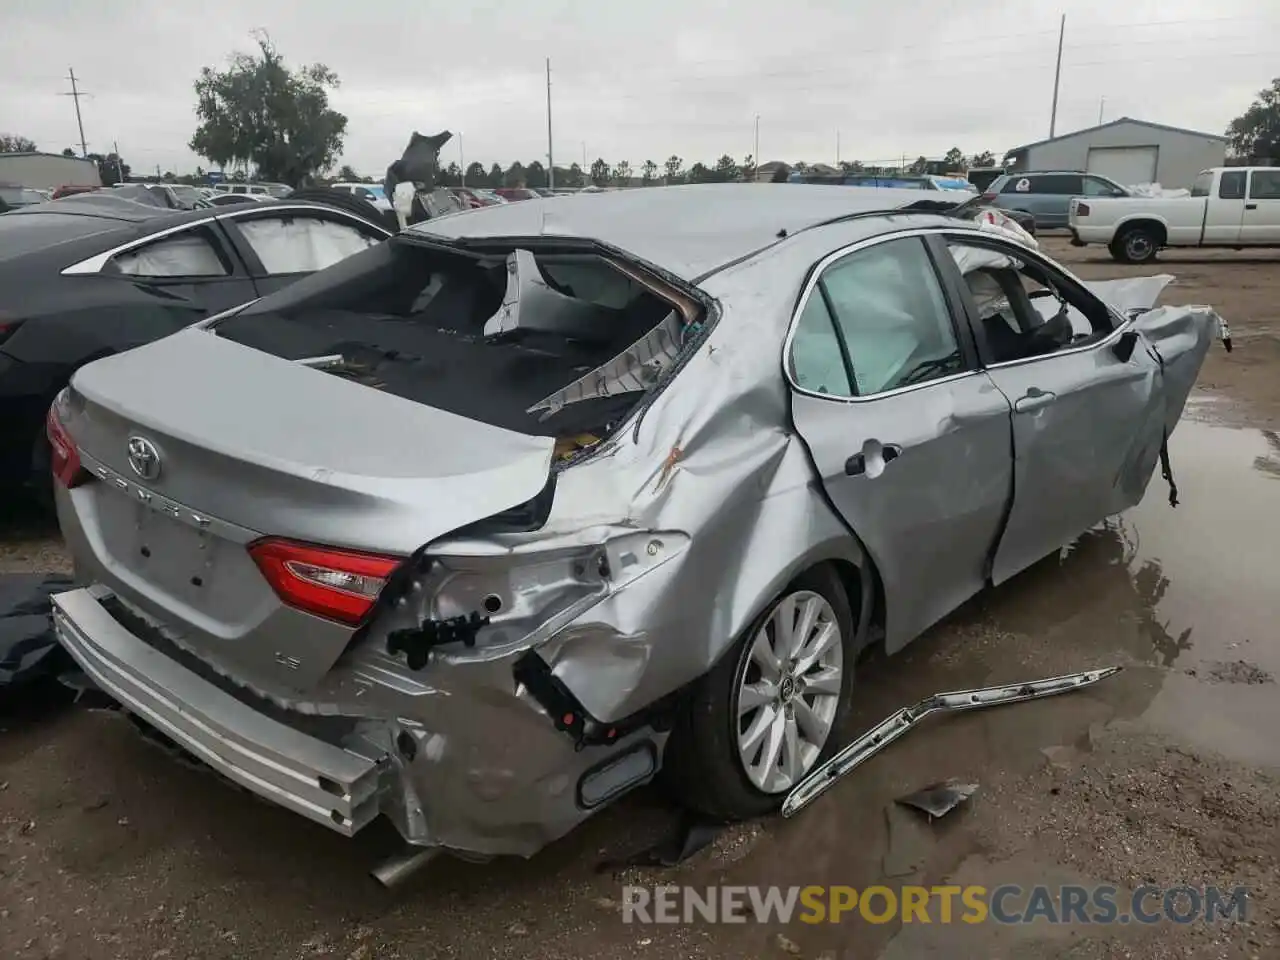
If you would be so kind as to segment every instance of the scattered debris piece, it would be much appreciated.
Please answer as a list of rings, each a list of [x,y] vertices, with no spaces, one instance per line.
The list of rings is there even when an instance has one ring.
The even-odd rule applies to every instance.
[[[791,790],[782,806],[782,815],[789,818],[809,804],[839,779],[882,750],[928,716],[937,712],[954,712],[1022,702],[1078,690],[1118,673],[1123,668],[1116,666],[1103,669],[1015,684],[936,694],[895,713],[845,747],[824,764],[813,771]]]
[[[942,817],[973,795],[979,788],[978,783],[964,783],[954,778],[933,784],[906,796],[897,798],[896,803],[922,811],[932,819]]]
[[[1267,671],[1247,661],[1238,660],[1229,662],[1213,662],[1209,664],[1206,673],[1207,678],[1212,682],[1234,683],[1252,685],[1275,683],[1274,677]]]
[[[800,946],[779,932],[775,937],[775,944],[783,951],[789,954],[798,956],[802,952]]]
[[[673,833],[646,848],[637,851],[618,860],[601,862],[596,869],[602,873],[637,867],[672,867],[678,865],[712,844],[724,829],[724,825],[704,819],[690,812],[682,812]]]

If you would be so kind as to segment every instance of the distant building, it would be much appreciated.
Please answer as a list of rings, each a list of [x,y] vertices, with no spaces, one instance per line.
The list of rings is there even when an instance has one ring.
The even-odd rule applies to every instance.
[[[49,153],[29,152],[25,153],[0,153],[0,181],[34,189],[49,189],[64,186],[102,186],[97,164],[90,160]]]
[[[1079,170],[1106,176],[1124,185],[1157,182],[1169,188],[1189,188],[1200,170],[1224,165],[1227,139],[1223,136],[1122,117],[1114,121],[1015,148],[1006,155],[1006,165],[1013,172],[1036,170]]]

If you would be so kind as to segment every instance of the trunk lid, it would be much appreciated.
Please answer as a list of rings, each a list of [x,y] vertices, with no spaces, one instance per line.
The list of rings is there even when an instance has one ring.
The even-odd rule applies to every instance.
[[[59,495],[59,518],[81,575],[104,583],[136,612],[148,617],[167,639],[245,684],[268,691],[306,691],[328,672],[349,641],[353,628],[283,605],[249,554],[246,545],[265,535],[386,555],[407,555],[428,541],[534,498],[547,484],[555,442],[551,437],[530,437],[435,409],[193,329],[85,366],[72,378],[73,393],[59,413],[89,472],[98,478]],[[158,470],[141,458],[134,441],[144,441],[158,460]]]
[[[548,482],[554,439],[526,436],[417,403],[193,329],[88,365],[75,374],[71,387],[85,401],[67,427],[81,450],[131,482],[195,510],[257,532],[370,551],[406,554],[445,533],[533,498]],[[129,464],[129,439],[136,436],[152,443],[160,458],[159,471],[153,481],[139,474]]]

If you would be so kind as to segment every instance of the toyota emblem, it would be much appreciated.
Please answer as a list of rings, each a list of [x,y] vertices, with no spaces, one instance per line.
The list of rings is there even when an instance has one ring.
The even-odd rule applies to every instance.
[[[161,460],[160,455],[154,444],[139,435],[128,438],[127,449],[127,458],[130,467],[137,476],[144,480],[151,481],[156,479],[161,471]]]

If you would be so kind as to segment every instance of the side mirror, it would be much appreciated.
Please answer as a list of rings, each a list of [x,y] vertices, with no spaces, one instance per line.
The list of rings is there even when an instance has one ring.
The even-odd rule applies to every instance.
[[[1112,349],[1115,356],[1123,363],[1127,363],[1132,356],[1137,342],[1138,336],[1136,332],[1131,330],[1124,333],[1119,339]]]

